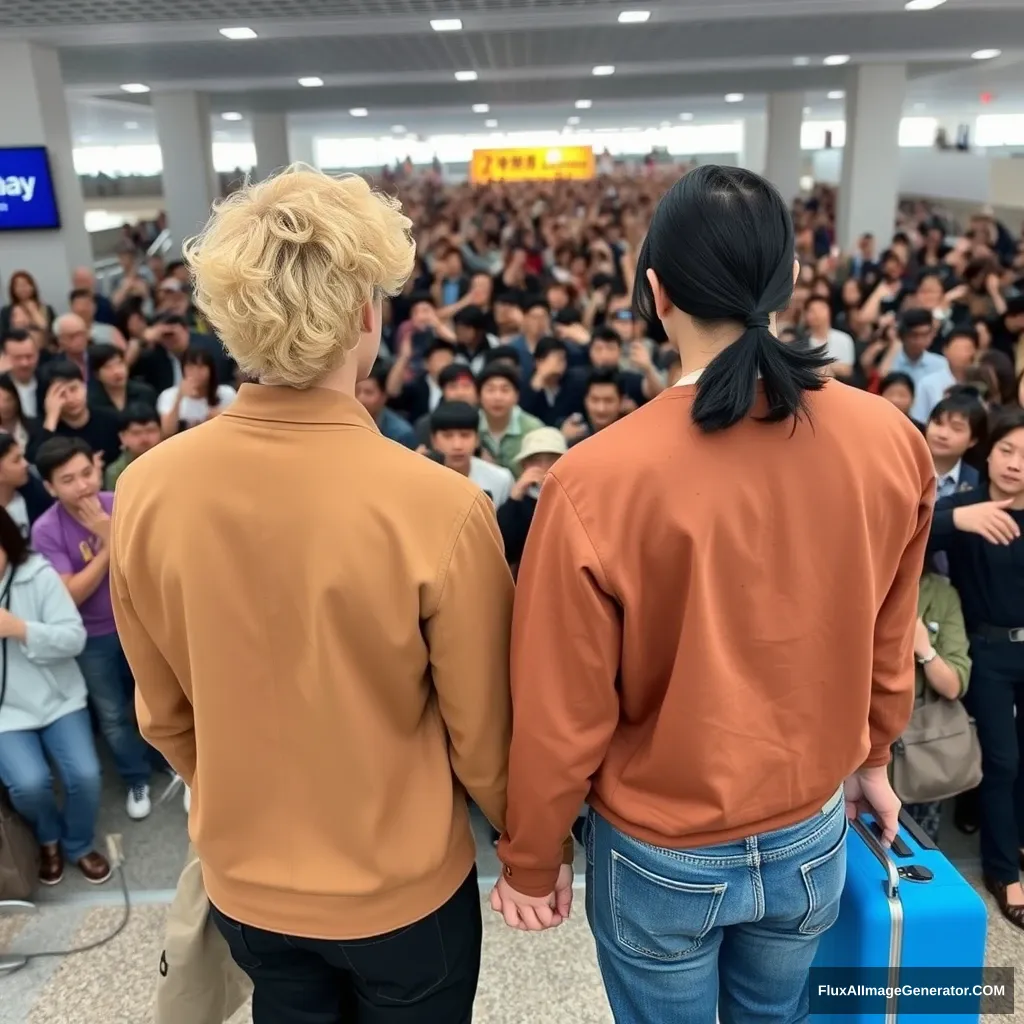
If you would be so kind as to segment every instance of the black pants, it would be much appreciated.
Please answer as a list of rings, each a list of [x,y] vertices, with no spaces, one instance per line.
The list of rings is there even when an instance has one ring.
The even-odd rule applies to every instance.
[[[972,673],[969,688],[964,698],[967,709],[975,719],[982,751],[983,775],[978,791],[982,868],[987,877],[1006,883],[1019,881],[1019,848],[1024,845],[1024,776],[1020,771],[1020,754],[1024,747],[1024,643],[987,640],[971,636]]]
[[[276,934],[238,923],[213,907],[213,918],[227,942],[234,959],[254,983],[253,1024],[470,1024],[479,975],[482,937],[481,905],[475,865],[464,883],[447,903],[423,920],[400,930],[372,938],[340,941],[314,940]]]

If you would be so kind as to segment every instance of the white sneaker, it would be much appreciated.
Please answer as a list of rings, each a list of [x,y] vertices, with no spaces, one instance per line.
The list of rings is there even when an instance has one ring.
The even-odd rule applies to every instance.
[[[188,786],[184,787],[183,804],[186,815],[188,815],[190,811],[191,799],[191,792]]]
[[[130,819],[138,821],[146,818],[150,815],[152,808],[149,784],[139,783],[129,788],[126,804],[126,811]]]

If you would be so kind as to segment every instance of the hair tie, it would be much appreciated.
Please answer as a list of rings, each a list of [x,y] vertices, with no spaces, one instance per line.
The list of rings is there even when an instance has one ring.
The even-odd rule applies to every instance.
[[[753,313],[748,316],[745,321],[745,326],[747,329],[762,328],[768,328],[770,325],[770,319],[768,315],[757,313]]]

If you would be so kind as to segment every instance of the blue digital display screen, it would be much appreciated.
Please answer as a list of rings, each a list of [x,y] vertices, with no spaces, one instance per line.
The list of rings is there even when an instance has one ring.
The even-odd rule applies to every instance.
[[[46,147],[19,147],[15,148],[0,148],[0,231],[37,230],[54,230],[61,226]]]

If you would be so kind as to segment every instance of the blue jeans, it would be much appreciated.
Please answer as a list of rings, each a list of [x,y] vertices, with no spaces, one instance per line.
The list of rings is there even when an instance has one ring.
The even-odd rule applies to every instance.
[[[31,825],[40,844],[60,843],[68,860],[74,862],[93,850],[94,830],[99,807],[101,787],[100,768],[94,744],[88,711],[84,708],[60,718],[41,730],[0,732],[0,779],[6,787],[15,810]],[[55,764],[64,790],[63,810],[58,809],[48,758]]]
[[[599,966],[617,1024],[715,1024],[717,1010],[721,1024],[806,1021],[808,1013],[807,978],[821,935],[837,919],[846,870],[846,817],[841,798],[810,819],[787,828],[716,846],[679,850],[659,848],[627,836],[592,811],[587,828],[587,914],[596,942]]]
[[[151,774],[150,749],[140,735],[134,714],[134,679],[117,634],[88,638],[83,653],[76,659],[85,681],[91,706],[101,732],[111,750],[118,773],[128,786],[148,783]]]

